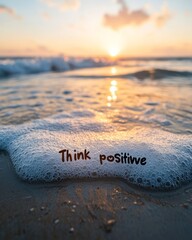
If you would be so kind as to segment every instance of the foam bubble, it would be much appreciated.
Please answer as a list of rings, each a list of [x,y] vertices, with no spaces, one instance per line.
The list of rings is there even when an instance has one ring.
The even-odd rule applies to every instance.
[[[119,177],[131,183],[145,187],[161,189],[170,189],[178,187],[192,180],[192,145],[190,136],[175,134],[156,129],[142,128],[135,128],[130,131],[115,131],[105,119],[103,115],[90,111],[79,111],[68,114],[63,113],[49,118],[35,121],[16,126],[0,127],[0,148],[8,151],[16,172],[23,180],[32,181],[44,181],[48,182],[70,178],[89,177]],[[99,154],[111,155],[124,152],[136,157],[146,157],[146,165],[136,164],[125,164],[104,160],[102,166],[99,160]],[[81,160],[69,162],[62,162],[59,151],[66,148],[72,152],[74,149],[81,151],[85,149],[90,152],[91,160]]]

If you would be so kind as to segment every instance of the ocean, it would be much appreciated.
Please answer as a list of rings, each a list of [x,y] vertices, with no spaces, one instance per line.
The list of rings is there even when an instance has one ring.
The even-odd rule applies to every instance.
[[[192,144],[191,140],[192,128],[192,58],[127,58],[110,61],[105,59],[51,57],[53,58],[11,58],[1,57],[0,65],[0,148],[8,151],[16,171],[22,179],[32,181],[48,181],[62,180],[66,178],[89,177],[120,177],[131,183],[144,187],[164,189],[178,187],[192,180]],[[88,149],[92,154],[92,162],[70,162],[66,164],[62,163],[59,152],[62,148],[69,149]],[[97,157],[102,154],[111,156],[116,153],[120,154],[123,152],[138,157],[144,158],[148,161],[145,166],[134,164],[120,164],[114,161],[106,160],[101,167]]]

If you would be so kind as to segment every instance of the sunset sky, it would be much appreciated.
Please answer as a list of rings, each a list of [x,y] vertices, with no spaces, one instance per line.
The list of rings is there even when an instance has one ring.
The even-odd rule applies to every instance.
[[[45,56],[63,54],[71,56],[104,56],[115,55],[131,57],[134,56],[192,56],[192,0],[134,0],[68,0],[0,0],[0,56],[25,56],[34,55]]]

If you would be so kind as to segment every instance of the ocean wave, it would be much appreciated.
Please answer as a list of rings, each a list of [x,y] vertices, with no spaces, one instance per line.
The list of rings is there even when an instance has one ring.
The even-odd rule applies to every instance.
[[[188,71],[177,71],[165,69],[156,69],[157,68],[153,69],[145,70],[133,72],[127,74],[103,75],[76,75],[74,74],[66,77],[79,78],[135,78],[141,80],[149,79],[154,80],[158,80],[166,78],[177,77],[190,77],[192,76],[192,72]]]
[[[99,67],[106,66],[110,65],[110,62],[104,59],[90,58],[72,58],[56,57],[53,57],[49,58],[1,58],[0,61],[0,77],[11,76],[17,74],[32,74],[36,73],[55,72],[61,72],[66,71],[83,68]]]
[[[153,79],[162,79],[168,77],[190,77],[192,76],[192,72],[186,71],[177,71],[165,69],[153,69],[149,70],[139,71],[132,74],[130,74],[138,79],[144,79],[148,78]]]

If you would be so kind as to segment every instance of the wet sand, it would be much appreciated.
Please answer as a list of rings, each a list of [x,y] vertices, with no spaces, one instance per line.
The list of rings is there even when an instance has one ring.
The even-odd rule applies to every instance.
[[[192,239],[192,184],[188,185],[178,190],[167,192],[154,192],[135,188],[119,180],[110,179],[86,180],[69,180],[64,182],[48,184],[31,184],[23,182],[17,177],[15,173],[8,155],[4,152],[0,152],[0,239],[111,239],[157,239],[180,239]]]

